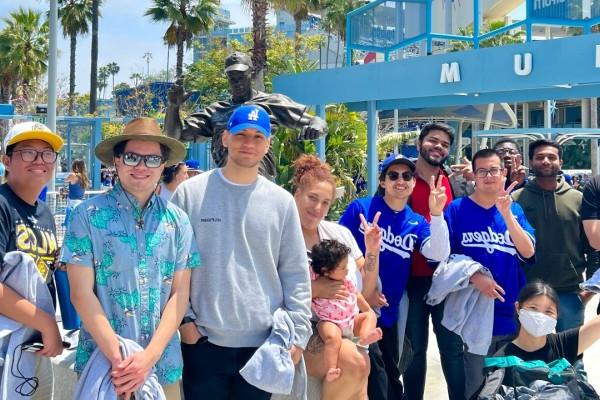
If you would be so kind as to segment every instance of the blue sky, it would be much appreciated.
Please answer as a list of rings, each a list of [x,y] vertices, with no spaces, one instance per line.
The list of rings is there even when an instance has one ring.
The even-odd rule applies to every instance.
[[[167,49],[162,43],[162,37],[168,25],[155,23],[143,15],[146,9],[153,3],[149,0],[105,0],[101,11],[103,15],[99,23],[99,66],[105,65],[110,62],[115,61],[120,67],[120,72],[115,77],[115,83],[124,82],[130,83],[129,77],[135,72],[146,73],[146,62],[143,58],[144,53],[149,52],[153,54],[150,63],[150,72],[155,73],[167,68]],[[89,91],[90,59],[91,36],[89,35],[78,39],[76,75],[76,91],[84,93]],[[49,0],[0,0],[0,18],[7,17],[9,13],[20,6],[47,12],[49,8]],[[69,61],[69,43],[59,31],[59,54],[58,77],[64,82],[63,89],[68,90]],[[221,7],[228,9],[231,13],[231,19],[236,22],[236,26],[249,26],[251,22],[250,14],[240,7],[240,0],[221,0]],[[172,68],[175,64],[175,49],[171,49],[169,64]],[[185,56],[184,63],[191,62],[192,50],[190,49]],[[4,24],[0,20],[0,29]]]

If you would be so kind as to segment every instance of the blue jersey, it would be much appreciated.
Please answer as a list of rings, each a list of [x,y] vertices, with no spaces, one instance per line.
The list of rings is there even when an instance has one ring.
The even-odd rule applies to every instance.
[[[382,230],[382,239],[379,260],[379,274],[382,284],[382,290],[390,306],[381,308],[380,325],[388,327],[394,324],[398,319],[399,305],[409,277],[413,254],[415,250],[420,250],[422,246],[431,237],[429,224],[422,215],[417,214],[407,205],[402,211],[396,212],[387,205],[382,197],[356,199],[352,202],[345,211],[339,222],[351,231],[363,253],[365,254],[364,233],[359,216],[361,212],[370,223],[378,211],[382,212],[378,223]]]
[[[495,301],[493,333],[494,336],[515,334],[516,330],[516,319],[514,305],[520,290],[527,283],[522,265],[523,260],[517,251],[511,239],[506,225],[502,216],[495,206],[488,209],[481,207],[468,197],[464,197],[453,201],[444,212],[449,231],[451,250],[451,254],[462,254],[470,257],[490,270],[494,279],[505,291],[505,302]],[[530,237],[535,245],[534,230],[526,219],[522,209],[518,203],[513,202],[511,206],[512,213],[520,225]],[[532,259],[524,260],[529,263]]]

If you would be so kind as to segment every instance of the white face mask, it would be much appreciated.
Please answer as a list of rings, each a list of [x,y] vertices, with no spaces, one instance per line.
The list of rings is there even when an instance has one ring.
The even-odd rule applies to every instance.
[[[531,310],[521,309],[519,313],[519,320],[524,329],[533,336],[538,337],[542,337],[554,332],[557,322],[557,320],[543,313]]]

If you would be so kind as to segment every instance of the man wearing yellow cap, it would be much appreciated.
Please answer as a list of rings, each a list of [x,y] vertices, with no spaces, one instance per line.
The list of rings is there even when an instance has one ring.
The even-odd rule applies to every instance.
[[[63,139],[43,124],[35,122],[24,122],[15,125],[7,134],[3,143],[4,154],[2,159],[7,175],[5,184],[0,185],[0,260],[8,252],[17,250],[29,254],[34,260],[41,276],[47,283],[53,294],[54,290],[52,280],[52,269],[58,249],[54,222],[51,212],[45,203],[38,200],[40,192],[53,176],[57,155],[63,145]],[[36,354],[51,357],[62,353],[62,343],[55,317],[43,311],[22,297],[9,287],[0,283],[0,314],[41,332],[44,347]]]

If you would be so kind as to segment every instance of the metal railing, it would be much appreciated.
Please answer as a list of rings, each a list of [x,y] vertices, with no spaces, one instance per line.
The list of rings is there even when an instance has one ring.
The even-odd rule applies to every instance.
[[[58,191],[49,191],[46,195],[46,203],[53,214],[56,227],[56,236],[59,247],[62,246],[65,231],[65,227],[64,225],[68,203],[68,194]],[[84,201],[99,194],[105,192],[101,190],[94,190],[92,191],[86,191],[84,197]]]

